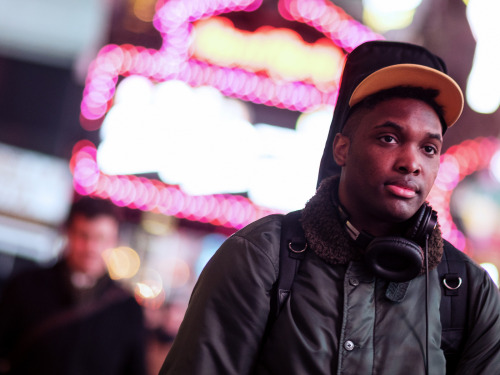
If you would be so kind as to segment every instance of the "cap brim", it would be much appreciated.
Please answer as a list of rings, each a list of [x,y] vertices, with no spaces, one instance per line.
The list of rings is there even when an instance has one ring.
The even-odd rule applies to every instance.
[[[349,106],[352,107],[367,97],[383,90],[399,86],[409,86],[436,89],[439,93],[435,100],[443,108],[444,114],[444,120],[448,128],[452,126],[458,119],[462,112],[464,104],[464,100],[462,92],[457,83],[449,76],[435,69],[426,66],[415,64],[399,64],[386,67],[376,71],[368,76],[356,87],[351,96],[349,102]]]

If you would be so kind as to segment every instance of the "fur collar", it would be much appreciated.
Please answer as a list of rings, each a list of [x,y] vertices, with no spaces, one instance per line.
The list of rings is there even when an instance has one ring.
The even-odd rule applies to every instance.
[[[335,176],[326,179],[322,182],[316,193],[306,205],[302,213],[301,219],[307,241],[310,247],[321,259],[330,264],[346,264],[352,261],[361,260],[364,256],[363,251],[360,247],[356,246],[339,220],[337,211],[333,202],[332,195],[337,193],[339,178]],[[436,268],[441,259],[443,251],[443,241],[440,229],[438,225],[429,239],[429,270]],[[425,273],[425,269],[421,269],[421,274]]]

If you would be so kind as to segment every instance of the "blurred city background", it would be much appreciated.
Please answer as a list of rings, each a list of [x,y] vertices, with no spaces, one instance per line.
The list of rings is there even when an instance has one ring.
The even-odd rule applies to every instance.
[[[444,237],[484,266],[497,283],[500,259],[500,71],[496,65],[500,58],[500,2],[494,0],[47,0],[0,0],[0,282],[0,294],[4,280],[26,268],[52,264],[65,246],[60,226],[76,193],[111,200],[126,212],[120,246],[106,256],[111,277],[129,287],[146,311],[151,325],[167,325],[175,331],[199,272],[225,238],[238,229],[264,215],[300,209],[314,193],[318,167],[336,99],[338,80],[345,54],[364,41],[378,39],[405,41],[421,45],[445,59],[450,75],[457,81],[466,95],[466,106],[459,122],[447,132],[439,177],[429,199],[439,215]],[[172,309],[166,322],[163,310]]]

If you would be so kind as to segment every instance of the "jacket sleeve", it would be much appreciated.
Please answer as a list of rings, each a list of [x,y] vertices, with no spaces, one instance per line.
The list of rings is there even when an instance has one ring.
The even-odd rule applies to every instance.
[[[474,283],[469,291],[468,334],[463,353],[458,365],[457,375],[466,374],[484,375],[489,374],[500,374],[500,294],[497,287],[486,272],[475,265],[471,265],[472,268],[468,274],[469,282]]]
[[[242,375],[250,373],[258,354],[259,347],[265,328],[270,309],[270,291],[276,279],[278,270],[277,257],[271,254],[273,246],[279,246],[279,235],[259,232],[258,235],[246,237],[237,234],[229,238],[220,248],[205,267],[194,289],[182,324],[160,372],[161,375],[229,374]]]

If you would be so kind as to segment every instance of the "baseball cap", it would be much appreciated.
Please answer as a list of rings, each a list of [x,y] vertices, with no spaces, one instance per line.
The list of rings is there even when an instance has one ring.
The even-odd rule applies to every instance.
[[[452,126],[457,121],[461,114],[463,109],[464,100],[462,92],[458,84],[448,75],[438,70],[426,66],[415,64],[397,64],[380,69],[376,71],[368,76],[356,86],[349,100],[349,106],[352,107],[360,102],[367,97],[383,90],[399,86],[412,86],[426,88],[436,89],[438,94],[434,101],[444,109],[444,120],[448,128]]]

